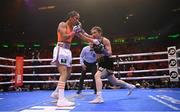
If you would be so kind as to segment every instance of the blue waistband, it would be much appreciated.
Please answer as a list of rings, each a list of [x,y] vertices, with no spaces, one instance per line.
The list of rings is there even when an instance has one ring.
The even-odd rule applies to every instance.
[[[70,49],[71,45],[70,43],[60,42],[58,42],[57,45],[64,48],[69,49]]]

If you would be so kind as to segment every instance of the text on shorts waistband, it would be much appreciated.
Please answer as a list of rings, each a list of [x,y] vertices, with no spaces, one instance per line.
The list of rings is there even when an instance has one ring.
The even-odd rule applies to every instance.
[[[70,43],[60,42],[58,42],[57,45],[64,48],[69,49],[70,49],[71,45]]]

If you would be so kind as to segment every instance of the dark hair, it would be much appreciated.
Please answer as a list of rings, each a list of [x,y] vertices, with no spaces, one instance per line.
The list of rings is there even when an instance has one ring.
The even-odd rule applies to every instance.
[[[99,32],[99,33],[103,33],[102,28],[98,26],[94,26],[91,30],[95,30]]]
[[[78,12],[73,10],[74,11],[69,12],[67,16],[67,20],[68,19],[75,16],[79,15],[79,13]]]

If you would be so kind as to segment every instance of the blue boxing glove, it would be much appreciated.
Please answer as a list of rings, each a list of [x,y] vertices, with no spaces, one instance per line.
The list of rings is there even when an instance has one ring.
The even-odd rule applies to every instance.
[[[73,27],[73,31],[76,33],[79,33],[83,31],[83,30],[80,25],[77,25]]]

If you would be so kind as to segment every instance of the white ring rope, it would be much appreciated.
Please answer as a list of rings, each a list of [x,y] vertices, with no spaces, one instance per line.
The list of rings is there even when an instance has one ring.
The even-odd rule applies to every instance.
[[[115,56],[122,57],[128,57],[137,56],[141,56],[154,55],[158,55],[167,54],[167,50],[166,52],[158,52],[144,53],[130,54],[118,55],[114,55],[111,57],[117,57]],[[26,62],[39,61],[50,61],[53,59],[25,59],[24,61]],[[79,57],[75,57],[75,58],[72,59],[74,60],[79,60],[80,58]]]
[[[15,76],[15,74],[13,73],[11,74],[0,74],[0,76]]]
[[[13,61],[17,61],[14,59],[8,58],[0,57],[0,60]]]
[[[0,85],[7,84],[14,84],[16,82],[0,82]]]
[[[120,73],[121,74],[125,74],[130,72],[133,73],[139,73],[152,72],[167,71],[169,70],[169,68],[166,68],[162,69],[155,69],[145,70],[141,70],[127,71],[115,71],[112,73],[116,74]],[[58,76],[61,74],[57,73],[51,73],[47,74],[22,74],[25,76]],[[15,76],[15,74],[13,73],[11,74],[0,74],[0,76]],[[71,73],[71,75],[75,76],[79,76],[82,74],[80,73]],[[91,73],[87,73],[87,75],[91,75]],[[180,67],[177,68],[180,69]]]
[[[144,77],[134,77],[120,78],[123,80],[136,80],[151,79],[159,79],[164,78],[168,78],[171,76],[148,76]],[[49,81],[23,81],[23,83],[56,83],[59,81],[57,80],[53,80]],[[16,82],[14,82],[0,82],[0,84],[12,84]],[[69,80],[66,82],[79,82],[79,80]],[[94,80],[90,79],[86,79],[86,80],[83,81],[85,82],[91,82]],[[102,79],[102,81],[106,81],[109,79]]]
[[[117,55],[119,57],[131,57],[134,56],[132,57],[137,56],[143,56],[154,55],[158,55],[167,54],[167,51],[163,52],[155,52],[147,53],[143,53],[129,54]],[[113,55],[113,57],[116,57],[116,55]]]
[[[0,65],[0,67],[5,68],[15,68],[15,66],[7,65]]]
[[[24,62],[28,62],[37,61],[52,61],[52,59],[25,59]],[[73,60],[79,60],[81,58],[77,57],[74,57]]]
[[[119,64],[127,64],[136,63],[134,64],[143,63],[147,63],[160,62],[168,61],[168,59],[159,59],[155,60],[147,60],[133,61],[127,61],[119,62]],[[117,62],[114,62],[114,64],[117,64]]]
[[[159,59],[157,60],[147,60],[133,61],[128,61],[120,62],[118,63],[122,65],[123,64],[129,64],[136,63],[134,64],[141,63],[147,63],[160,62],[168,61],[168,59]],[[57,67],[54,65],[38,65],[34,66],[23,66],[23,68],[48,68]],[[4,65],[0,65],[0,67],[9,68],[15,68],[15,66]],[[72,64],[73,67],[77,66],[81,66],[81,64]],[[114,64],[117,64],[117,62],[114,62]]]
[[[54,65],[39,65],[35,66],[23,66],[23,68],[48,68],[57,67]],[[75,66],[82,66],[79,64],[72,64],[73,68]]]
[[[133,61],[126,61],[120,62],[118,63],[122,65],[123,64],[129,64],[136,63],[134,64],[143,63],[147,63],[160,62],[164,62],[169,60],[167,59],[160,59],[156,60],[147,60]],[[54,65],[38,65],[34,66],[23,66],[23,68],[48,68],[57,67]],[[9,68],[15,68],[15,66],[5,65],[0,65],[0,67]],[[73,67],[81,66],[81,64],[72,64]],[[114,62],[115,66],[117,63],[118,62]],[[180,58],[177,59],[180,60]]]

